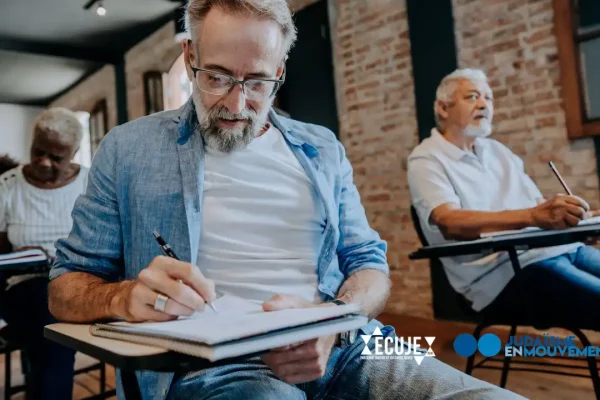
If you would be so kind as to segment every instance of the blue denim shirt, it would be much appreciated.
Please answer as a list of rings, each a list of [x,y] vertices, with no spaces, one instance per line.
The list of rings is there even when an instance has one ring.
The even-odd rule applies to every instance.
[[[180,259],[196,264],[203,209],[201,203],[204,177],[204,146],[192,100],[180,109],[154,114],[119,126],[110,131],[101,144],[91,166],[87,190],[76,202],[73,211],[73,227],[69,237],[56,242],[56,261],[50,273],[51,279],[72,271],[87,272],[112,282],[136,277],[161,252],[151,232],[157,230],[167,237],[171,246]],[[374,269],[389,273],[386,256],[387,245],[369,225],[352,177],[352,169],[342,146],[331,131],[325,128],[280,117],[271,111],[269,119],[283,134],[286,141],[313,183],[317,196],[324,206],[326,222],[317,265],[318,289],[324,301],[333,298],[345,280],[355,272],[365,269]],[[173,375],[141,371],[138,376],[144,399],[164,399]]]

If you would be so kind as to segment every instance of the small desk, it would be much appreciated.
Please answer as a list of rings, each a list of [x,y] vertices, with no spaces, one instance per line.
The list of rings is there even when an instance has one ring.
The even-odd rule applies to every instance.
[[[517,251],[543,247],[561,245],[576,242],[583,241],[587,238],[600,236],[600,224],[589,224],[575,227],[563,230],[543,230],[524,232],[484,238],[471,241],[454,242],[431,246],[425,246],[409,255],[409,259],[426,259],[457,256],[475,254],[485,252],[491,253],[501,251],[507,251],[509,255],[514,268],[520,269],[520,265],[517,257]]]
[[[125,397],[129,400],[142,400],[141,393],[135,373],[136,370],[148,370],[158,372],[177,372],[181,373],[199,370],[232,362],[236,360],[247,359],[254,356],[253,354],[235,359],[222,360],[217,362],[211,362],[207,360],[153,347],[93,336],[89,331],[90,325],[84,324],[73,324],[59,323],[46,326],[44,336],[48,339],[112,365],[121,370],[121,376]]]
[[[517,252],[523,250],[560,245],[583,241],[588,238],[600,236],[600,224],[589,224],[562,230],[536,230],[504,235],[488,237],[471,241],[454,242],[431,246],[426,246],[408,255],[410,259],[430,259],[483,253],[488,254],[500,251],[507,251],[518,283],[521,270]],[[522,299],[526,298],[523,286],[519,284],[519,289]],[[533,315],[531,311],[526,304],[529,315]]]

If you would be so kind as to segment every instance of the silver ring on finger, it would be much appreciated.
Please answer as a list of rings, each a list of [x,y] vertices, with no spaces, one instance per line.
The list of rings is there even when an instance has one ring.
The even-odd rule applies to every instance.
[[[169,297],[166,296],[159,293],[154,303],[154,308],[156,311],[165,312],[167,304]]]

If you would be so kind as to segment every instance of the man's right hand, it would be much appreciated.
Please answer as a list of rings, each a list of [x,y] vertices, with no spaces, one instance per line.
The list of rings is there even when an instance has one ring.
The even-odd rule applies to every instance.
[[[565,229],[576,225],[585,218],[585,213],[589,211],[590,207],[584,200],[575,196],[557,195],[531,209],[532,218],[535,226],[544,229]]]
[[[203,310],[206,302],[212,302],[216,298],[215,289],[213,281],[206,279],[197,267],[191,264],[163,256],[158,256],[151,262],[147,268],[141,271],[135,280],[122,282],[120,289],[110,302],[111,314],[131,322],[150,321],[166,321],[175,319],[179,316],[190,316],[196,311]],[[154,304],[159,294],[169,297],[164,312],[154,310]]]

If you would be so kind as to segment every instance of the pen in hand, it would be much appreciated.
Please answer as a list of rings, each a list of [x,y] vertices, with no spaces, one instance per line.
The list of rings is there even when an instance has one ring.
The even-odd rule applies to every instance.
[[[164,254],[169,257],[174,259],[179,260],[179,259],[171,248],[165,241],[157,231],[154,231],[153,234],[154,238],[155,238]],[[207,301],[207,303],[216,313],[217,311],[215,307],[215,306]],[[181,282],[181,280],[178,281]]]
[[[573,195],[571,191],[566,183],[554,165],[552,161],[551,161],[548,163],[553,172],[567,193],[567,194],[571,196]]]

